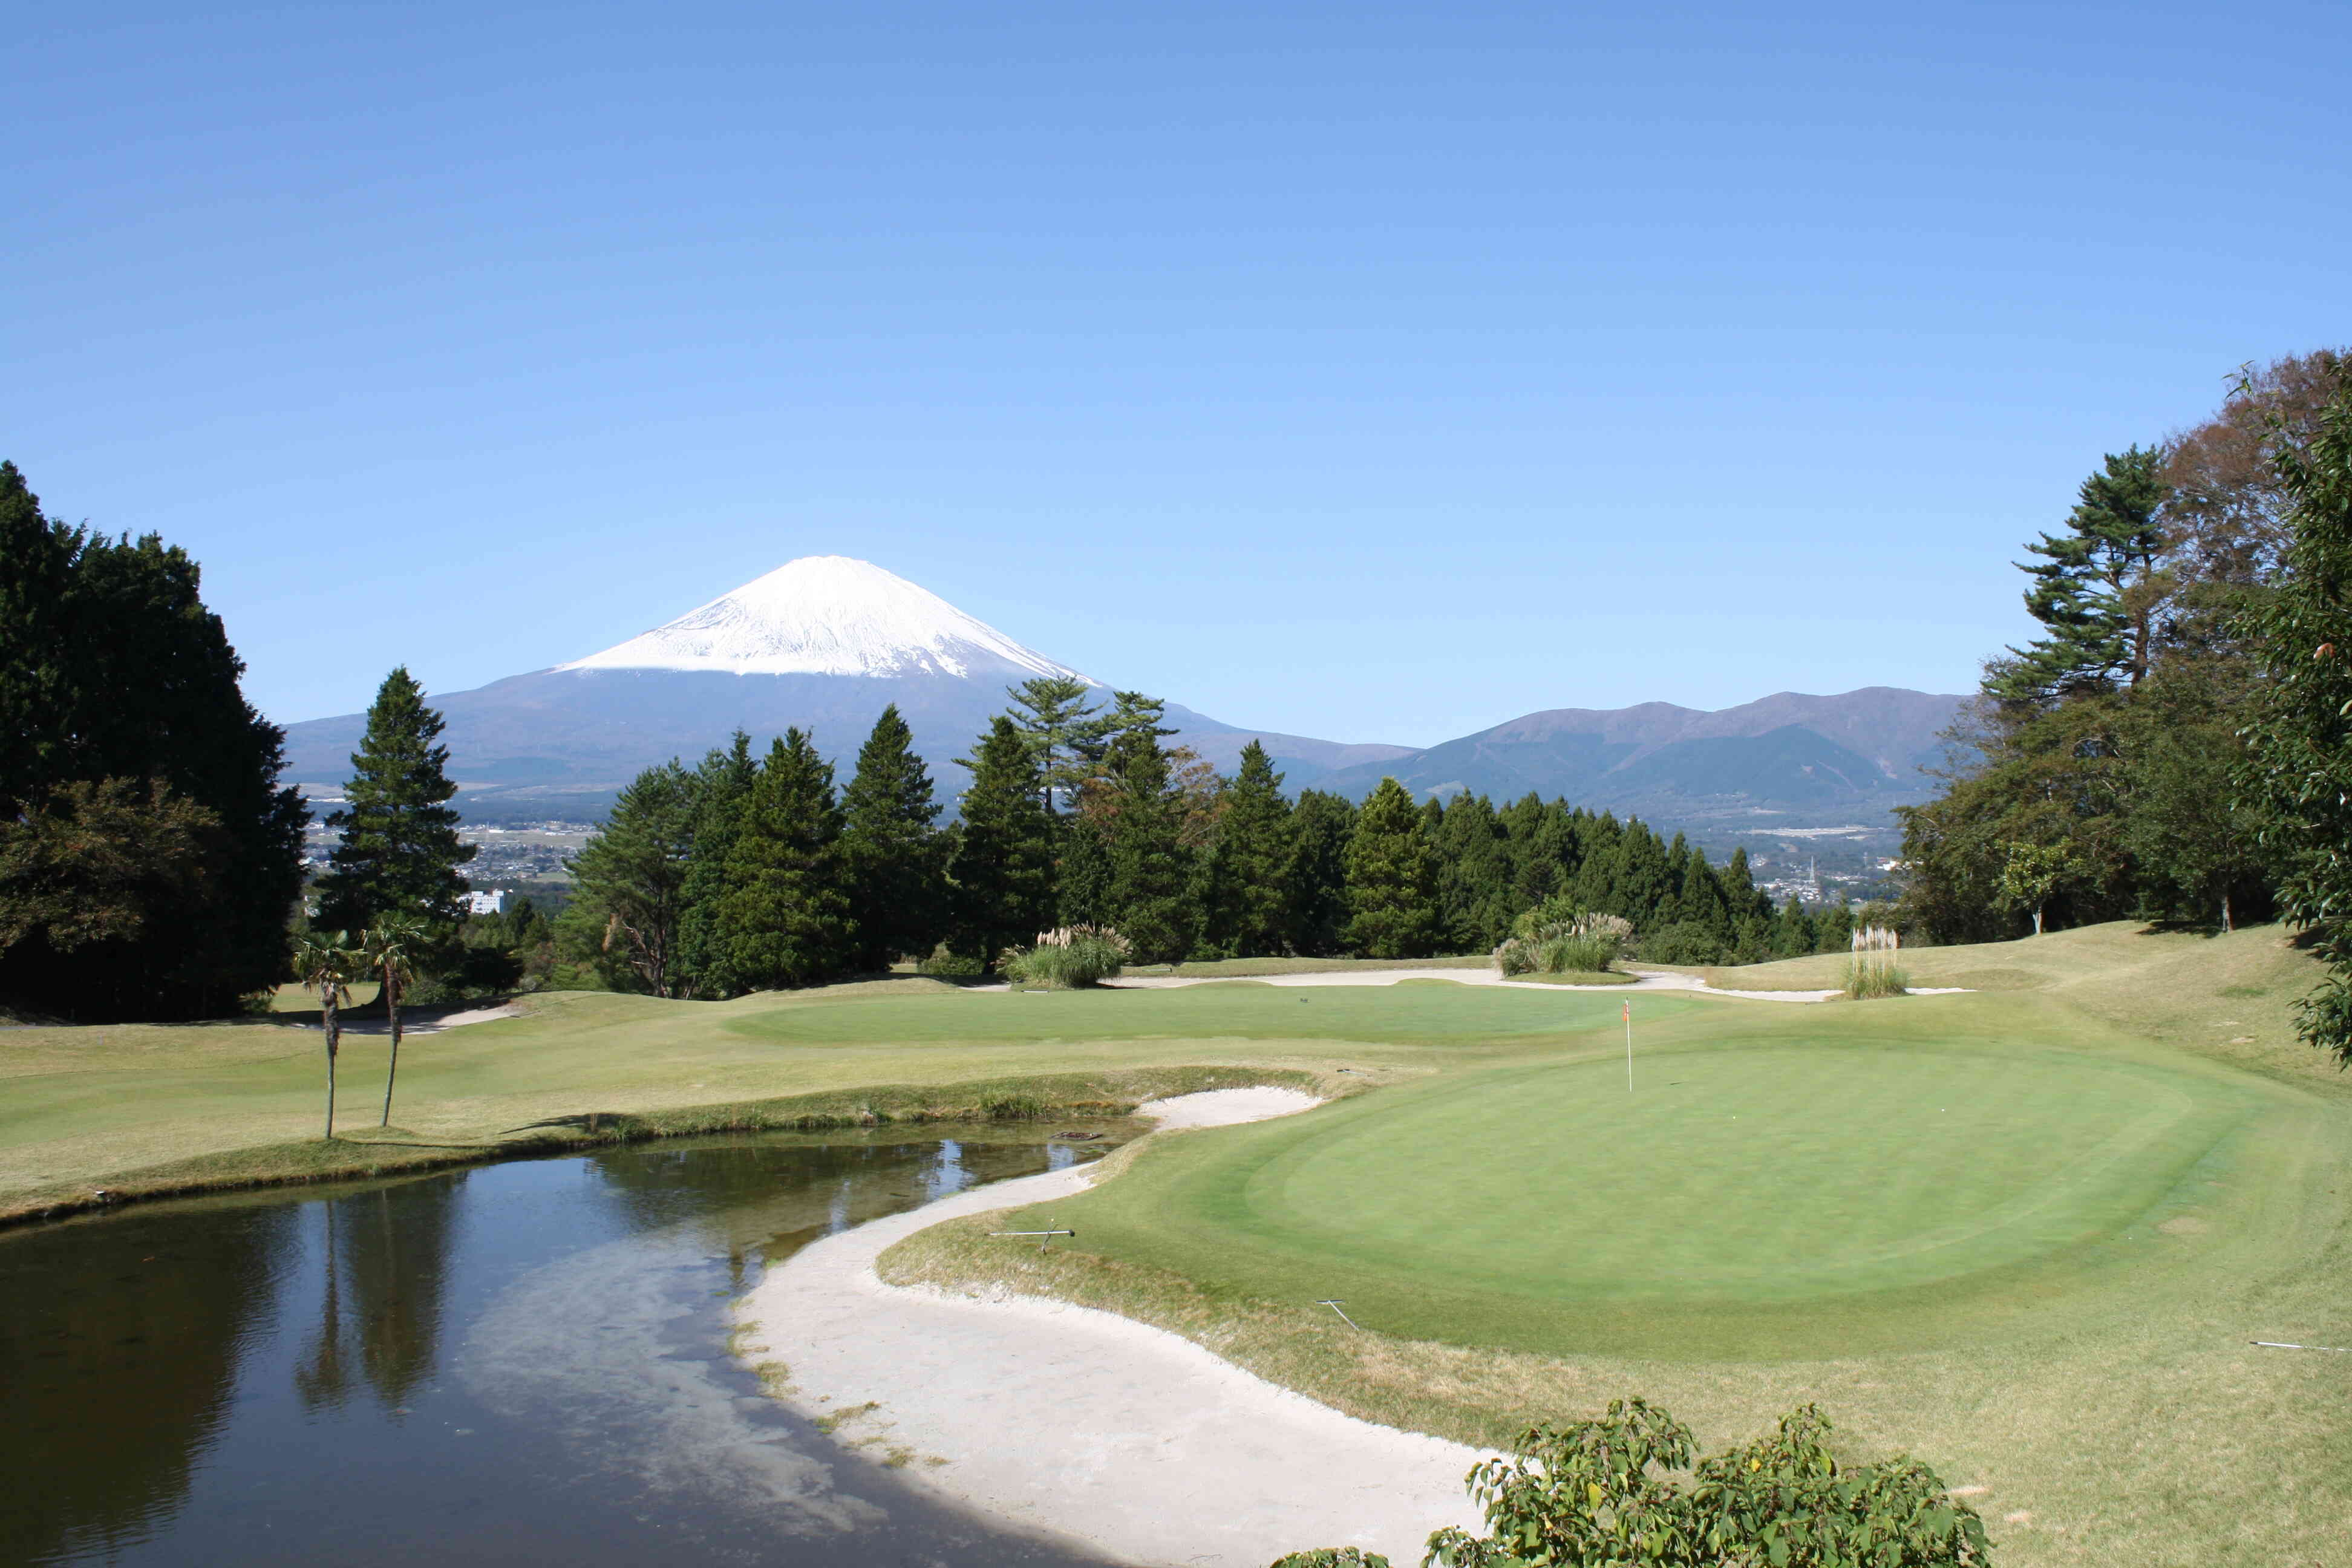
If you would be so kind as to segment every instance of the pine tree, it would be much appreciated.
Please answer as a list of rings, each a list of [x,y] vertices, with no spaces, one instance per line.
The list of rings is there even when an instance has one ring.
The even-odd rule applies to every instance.
[[[1167,752],[1160,747],[1160,702],[1125,692],[1116,694],[1121,723],[1104,759],[1102,778],[1089,787],[1104,821],[1110,872],[1108,895],[1111,921],[1129,942],[1133,957],[1143,963],[1180,963],[1191,951],[1196,914],[1189,896],[1193,870],[1191,855],[1182,842],[1183,810],[1171,786]]]
[[[1728,901],[1719,876],[1713,869],[1703,849],[1690,852],[1675,907],[1678,920],[1699,927],[1718,942],[1728,945],[1736,934]]]
[[[1290,810],[1280,791],[1285,776],[1274,771],[1263,746],[1255,739],[1244,746],[1236,776],[1227,793],[1226,808],[1204,866],[1202,904],[1204,945],[1220,956],[1274,956],[1285,952],[1291,890],[1287,884],[1297,847]]]
[[[1028,945],[1052,921],[1055,909],[1053,826],[1044,808],[1036,758],[1009,717],[998,716],[970,758],[958,760],[973,776],[961,799],[961,816],[950,871],[954,951],[992,966],[1007,948]]]
[[[675,760],[643,771],[621,792],[604,823],[567,865],[574,881],[575,905],[600,929],[597,943],[601,970],[616,989],[643,990],[665,999],[680,994],[679,931],[686,906],[685,887],[695,858],[696,777]]]
[[[1815,950],[1815,931],[1813,922],[1796,895],[1791,895],[1777,916],[1772,931],[1771,953],[1774,958],[1791,958],[1808,955]]]
[[[2011,656],[1988,682],[1988,689],[2005,701],[2033,702],[2085,691],[2110,689],[2120,681],[2137,688],[2154,663],[2157,613],[2163,598],[2161,565],[2167,537],[2158,514],[2167,498],[2162,450],[2136,447],[2106,458],[2103,469],[2084,480],[2063,534],[2046,534],[2026,548],[2043,562],[2019,566],[2034,580],[2024,597],[2028,610],[2046,628],[2043,636]]]
[[[1637,931],[1652,930],[1670,921],[1677,891],[1667,880],[1665,846],[1648,826],[1636,819],[1628,821],[1621,834],[1609,896],[1612,902],[1599,906],[1606,911],[1619,914],[1633,923]]]
[[[1312,956],[1333,956],[1342,952],[1348,912],[1346,856],[1358,816],[1357,808],[1345,797],[1327,791],[1303,789],[1292,812],[1293,856],[1286,884],[1289,896],[1286,918],[1287,945],[1293,952]]]
[[[736,731],[728,748],[709,751],[693,774],[697,808],[692,827],[694,854],[681,889],[677,990],[710,1000],[735,995],[746,988],[730,967],[727,944],[719,929],[719,908],[730,887],[729,866],[759,770],[747,732]]]
[[[1041,676],[1007,689],[1016,707],[1010,716],[1030,751],[1039,772],[1045,805],[1049,814],[1057,816],[1061,804],[1072,802],[1099,760],[1108,742],[1110,721],[1084,700],[1094,688],[1071,676]]]
[[[1380,958],[1427,956],[1436,935],[1435,877],[1433,861],[1422,830],[1421,816],[1403,787],[1391,777],[1383,779],[1360,810],[1346,855],[1347,889],[1350,913],[1345,934],[1348,946],[1363,956]]]
[[[457,793],[446,772],[448,750],[436,742],[446,725],[440,712],[425,705],[423,689],[403,666],[388,674],[369,710],[360,751],[352,755],[353,775],[345,787],[345,805],[324,819],[342,835],[318,885],[320,927],[362,930],[379,914],[406,913],[442,926],[456,926],[467,882],[457,868],[474,858],[477,850],[458,837],[459,813],[446,804]]]
[[[1482,952],[1494,948],[1507,934],[1517,910],[1513,891],[1511,858],[1500,817],[1485,795],[1458,795],[1444,815],[1435,844],[1438,863],[1441,941],[1452,951]]]
[[[894,704],[885,708],[859,754],[856,772],[843,795],[844,844],[857,940],[856,968],[883,971],[899,955],[928,956],[947,930],[946,858],[950,844],[935,825],[940,813],[925,763],[911,749],[912,733]]]
[[[749,989],[767,989],[818,984],[841,972],[856,939],[844,873],[840,809],[835,798],[833,767],[817,753],[809,734],[793,726],[772,745],[744,805],[739,835],[727,858],[728,889],[717,906],[718,926],[730,972]]]

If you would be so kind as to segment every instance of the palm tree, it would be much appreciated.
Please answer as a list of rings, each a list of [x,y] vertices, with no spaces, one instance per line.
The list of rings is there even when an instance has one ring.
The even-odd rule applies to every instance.
[[[382,914],[362,936],[362,951],[367,969],[380,976],[389,1025],[391,1048],[381,1127],[389,1124],[402,1032],[399,1009],[400,992],[414,976],[415,965],[431,938],[424,921],[410,913]]]
[[[362,954],[351,945],[347,931],[324,932],[313,930],[301,934],[293,952],[297,983],[318,986],[321,1005],[327,1067],[326,1139],[331,1140],[335,1102],[335,1066],[340,1040],[339,1005],[350,1001],[347,984],[362,962]]]

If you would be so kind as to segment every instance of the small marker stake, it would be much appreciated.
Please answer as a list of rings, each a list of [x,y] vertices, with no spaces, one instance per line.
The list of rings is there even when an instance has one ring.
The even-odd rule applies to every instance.
[[[1360,1325],[1356,1325],[1342,1310],[1343,1303],[1342,1300],[1325,1299],[1317,1300],[1316,1304],[1329,1306],[1350,1328],[1361,1331]]]
[[[1049,1238],[1055,1236],[1074,1237],[1076,1233],[1071,1229],[1046,1229],[988,1234],[992,1237],[1034,1237],[1042,1238]],[[1039,1251],[1044,1252],[1049,1244],[1048,1240],[1041,1239]]]
[[[1627,1060],[1627,1085],[1629,1094],[1633,1090],[1633,1035],[1631,1025],[1630,1002],[1628,998],[1622,1005],[1626,1040]]]

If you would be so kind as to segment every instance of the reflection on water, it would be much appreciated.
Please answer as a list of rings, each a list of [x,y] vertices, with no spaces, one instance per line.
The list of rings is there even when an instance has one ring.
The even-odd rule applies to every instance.
[[[202,1199],[0,1238],[0,1563],[555,1563],[576,1564],[838,1562],[1058,1564],[1081,1561],[922,1499],[775,1404],[726,1355],[727,1304],[770,1262],[821,1235],[987,1181],[1070,1163],[1069,1147],[992,1129],[980,1141],[773,1136],[637,1147],[309,1194]]]

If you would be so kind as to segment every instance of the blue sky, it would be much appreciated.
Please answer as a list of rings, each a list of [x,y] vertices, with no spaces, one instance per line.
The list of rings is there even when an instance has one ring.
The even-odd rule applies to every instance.
[[[2352,340],[2347,6],[1244,6],[50,7],[14,23],[0,272],[0,443],[58,515],[185,544],[249,667],[247,694],[282,721],[359,709],[395,661],[446,692],[582,655],[642,630],[796,555],[840,552],[884,563],[1055,658],[1233,721],[1345,739],[1429,743],[1535,709],[1664,700],[1702,707],[1876,683],[1963,690],[1981,657],[2026,633],[2011,562],[2104,453],[2196,421],[2241,363]]]

